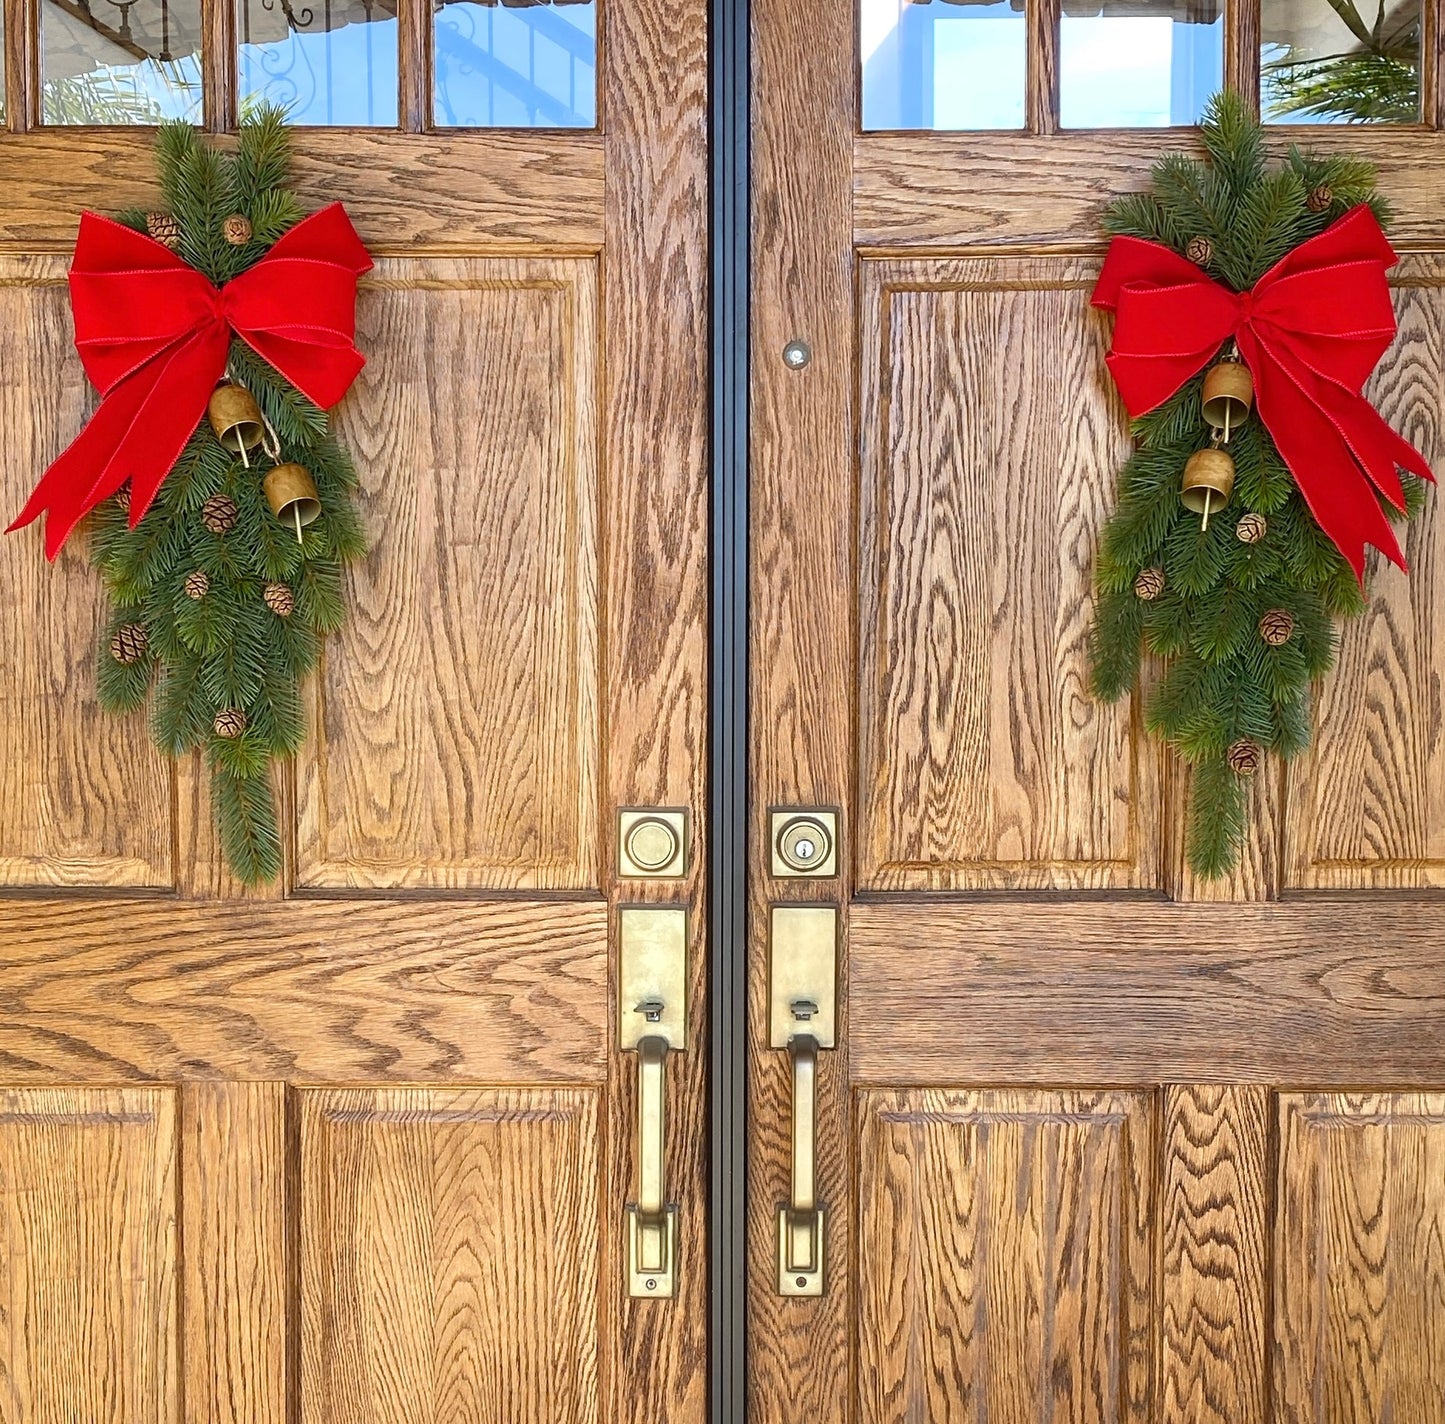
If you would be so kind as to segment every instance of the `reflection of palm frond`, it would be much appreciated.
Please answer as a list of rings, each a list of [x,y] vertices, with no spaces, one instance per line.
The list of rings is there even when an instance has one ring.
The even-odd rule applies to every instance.
[[[133,83],[105,70],[46,80],[42,90],[42,116],[45,124],[121,126],[158,125],[166,121],[167,115],[155,97],[141,90]]]
[[[1419,78],[1415,50],[1404,56],[1365,51],[1296,62],[1285,59],[1266,66],[1266,76],[1272,96],[1271,113],[1274,117],[1295,116],[1350,122],[1380,122],[1413,123],[1419,120]]]
[[[1418,122],[1420,90],[1419,70],[1420,34],[1418,10],[1407,6],[1388,24],[1384,0],[1379,0],[1373,25],[1366,23],[1353,0],[1329,0],[1330,5],[1358,44],[1352,51],[1296,60],[1290,51],[1262,68],[1272,118],[1298,117],[1347,122]]]

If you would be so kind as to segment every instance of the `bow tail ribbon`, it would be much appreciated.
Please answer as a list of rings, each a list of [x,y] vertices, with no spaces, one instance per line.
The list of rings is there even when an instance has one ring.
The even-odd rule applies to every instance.
[[[227,343],[223,327],[193,337],[160,358],[150,361],[114,386],[68,448],[53,462],[6,533],[24,527],[46,512],[45,553],[52,562],[71,533],[89,511],[118,492],[129,479],[132,483],[131,525],[139,523],[206,410],[209,396],[225,370]]]

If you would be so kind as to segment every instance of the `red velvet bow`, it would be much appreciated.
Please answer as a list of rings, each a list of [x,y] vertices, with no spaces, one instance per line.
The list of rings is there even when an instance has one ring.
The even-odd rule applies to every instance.
[[[1403,569],[1406,561],[1374,490],[1401,509],[1404,502],[1397,466],[1434,480],[1422,455],[1389,427],[1360,390],[1398,330],[1384,273],[1398,260],[1372,212],[1361,205],[1277,262],[1247,293],[1235,293],[1203,274],[1198,267],[1160,244],[1128,237],[1114,238],[1091,301],[1117,314],[1108,365],[1132,417],[1158,407],[1215,357],[1225,339],[1233,338],[1255,381],[1257,410],[1319,525],[1362,577],[1366,543],[1376,546]]]
[[[232,331],[321,408],[339,402],[365,361],[353,346],[356,281],[372,261],[339,203],[309,216],[284,235],[259,262],[218,290],[205,276],[151,238],[91,212],[83,213],[69,280],[77,351],[103,402],[73,443],[50,466],[10,530],[26,525],[47,510],[45,553],[52,560],[84,514],[131,481],[130,526],[138,524],[204,414],[213,389],[224,374]]]

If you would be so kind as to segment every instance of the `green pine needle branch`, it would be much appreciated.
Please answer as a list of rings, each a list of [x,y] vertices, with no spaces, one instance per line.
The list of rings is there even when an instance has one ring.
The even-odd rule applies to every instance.
[[[1364,598],[1349,564],[1316,524],[1267,430],[1252,415],[1227,445],[1237,470],[1232,500],[1205,525],[1180,500],[1180,480],[1189,457],[1211,443],[1201,408],[1202,372],[1167,402],[1135,423],[1136,450],[1120,472],[1117,507],[1102,535],[1095,571],[1096,604],[1090,644],[1094,692],[1115,701],[1137,687],[1143,655],[1159,657],[1164,665],[1145,706],[1145,723],[1194,767],[1186,847],[1191,868],[1206,879],[1227,875],[1236,864],[1248,825],[1248,781],[1264,752],[1292,758],[1309,745],[1311,684],[1334,663],[1335,619],[1361,612]],[[1182,253],[1196,236],[1209,240],[1205,270],[1237,291],[1251,286],[1281,257],[1362,202],[1385,218],[1370,165],[1349,157],[1315,157],[1294,150],[1273,169],[1265,164],[1262,128],[1237,96],[1223,92],[1211,102],[1202,126],[1203,157],[1169,154],[1155,165],[1151,190],[1116,200],[1105,215],[1105,230],[1158,241]],[[1403,472],[1409,518],[1420,509],[1422,484]],[[1284,625],[1289,635],[1276,645],[1264,636]]]
[[[355,501],[357,478],[348,454],[331,433],[328,416],[241,341],[230,349],[229,374],[253,392],[281,447],[275,462],[256,451],[248,465],[221,445],[206,418],[201,421],[143,520],[129,528],[127,490],[95,511],[90,522],[90,555],[102,576],[111,605],[98,650],[98,696],[115,713],[137,713],[149,703],[152,737],[167,754],[203,754],[209,766],[213,808],[225,857],[241,881],[254,884],[272,881],[282,872],[283,852],[272,787],[275,762],[295,756],[307,733],[300,684],[316,664],[322,637],[345,621],[342,566],[364,554],[366,543]],[[207,145],[185,122],[162,125],[156,144],[162,193],[181,230],[179,254],[219,284],[252,265],[304,214],[286,186],[290,139],[282,111],[259,105],[243,114],[237,152],[232,158]],[[271,464],[289,461],[306,466],[318,487],[322,514],[301,533],[273,516],[260,484]],[[250,241],[228,242],[224,222],[237,213],[250,220]],[[119,220],[144,232],[145,213],[128,210]]]

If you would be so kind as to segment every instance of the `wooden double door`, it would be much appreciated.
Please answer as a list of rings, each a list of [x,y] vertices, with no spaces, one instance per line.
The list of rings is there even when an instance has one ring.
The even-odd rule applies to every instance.
[[[100,593],[79,549],[48,570],[33,529],[0,550],[0,1378],[2,1424],[554,1424],[707,1418],[710,1377],[735,1368],[744,1341],[709,1335],[709,1302],[738,1268],[746,1285],[746,1386],[729,1420],[1103,1424],[1445,1424],[1445,729],[1445,576],[1434,504],[1410,534],[1411,578],[1376,570],[1369,611],[1347,629],[1307,761],[1260,777],[1244,867],[1221,886],[1191,881],[1179,850],[1183,781],[1128,707],[1098,707],[1084,690],[1091,559],[1128,433],[1101,367],[1107,329],[1089,309],[1099,207],[1185,134],[1060,132],[1057,6],[1030,4],[1025,134],[862,132],[854,8],[821,0],[752,0],[751,511],[748,608],[714,599],[709,447],[708,16],[703,4],[607,0],[600,11],[595,130],[438,131],[431,122],[430,6],[400,5],[396,127],[301,133],[297,179],[307,205],[342,198],[377,258],[358,305],[367,368],[338,417],[359,464],[372,552],[349,579],[350,619],[309,688],[309,747],[279,778],[287,870],[274,891],[244,891],[226,875],[211,831],[204,767],[156,754],[143,724],[101,716],[91,671]],[[149,132],[44,123],[39,0],[8,0],[0,227],[0,491],[13,510],[89,408],[65,307],[65,261],[79,209],[153,205]],[[1429,73],[1423,127],[1321,136],[1375,155],[1399,218],[1401,339],[1376,385],[1380,404],[1439,465],[1445,249],[1433,182],[1439,85]],[[662,1081],[666,1195],[677,1229],[673,1294],[652,1300],[630,1266],[645,1091],[624,950],[635,911],[683,912],[685,964]],[[748,935],[708,942],[715,807],[706,775],[720,715],[708,635],[749,618]],[[709,1104],[740,1087],[707,1080],[719,969],[740,954],[746,962],[747,1259],[709,1261],[727,1191],[708,1190]],[[205,125],[232,129],[240,93],[229,6],[201,6]],[[1226,75],[1257,93],[1257,5],[1227,11]],[[632,818],[664,811],[682,838],[663,875],[638,874]]]
[[[1129,444],[1126,420],[1103,368],[1109,322],[1090,308],[1104,202],[1145,184],[1155,154],[1188,144],[1188,132],[1064,129],[1081,93],[1112,114],[1141,101],[1128,82],[1088,88],[1090,66],[1114,73],[1139,27],[1173,25],[1177,84],[1185,7],[753,2],[750,1101],[751,1420],[819,1424],[1377,1424],[1445,1420],[1445,746],[1438,696],[1445,669],[1445,577],[1438,498],[1409,536],[1410,575],[1373,567],[1366,613],[1342,629],[1337,668],[1317,689],[1311,754],[1257,777],[1250,842],[1235,877],[1199,884],[1183,864],[1182,769],[1145,733],[1137,704],[1099,705],[1087,693],[1092,560]],[[1393,206],[1399,338],[1369,387],[1378,406],[1442,467],[1445,315],[1438,54],[1426,44],[1419,126],[1281,128],[1277,138],[1371,156]],[[836,1018],[816,1040],[816,1189],[804,1201],[825,1214],[822,1294],[779,1271],[779,1208],[792,1194],[792,1097],[810,1092],[784,1048],[792,953],[807,956],[805,906],[835,913],[839,947]],[[1258,100],[1265,41],[1303,9],[1232,2],[1191,12],[1221,26],[1225,80]],[[908,83],[932,92],[940,114],[1016,102],[1015,134],[883,129],[870,113],[927,125]],[[777,839],[794,815],[837,816],[828,873],[799,874]],[[920,29],[937,41],[880,101],[879,73]],[[998,72],[950,69],[970,42],[1002,55]],[[1017,95],[1005,37],[1018,33]]]

